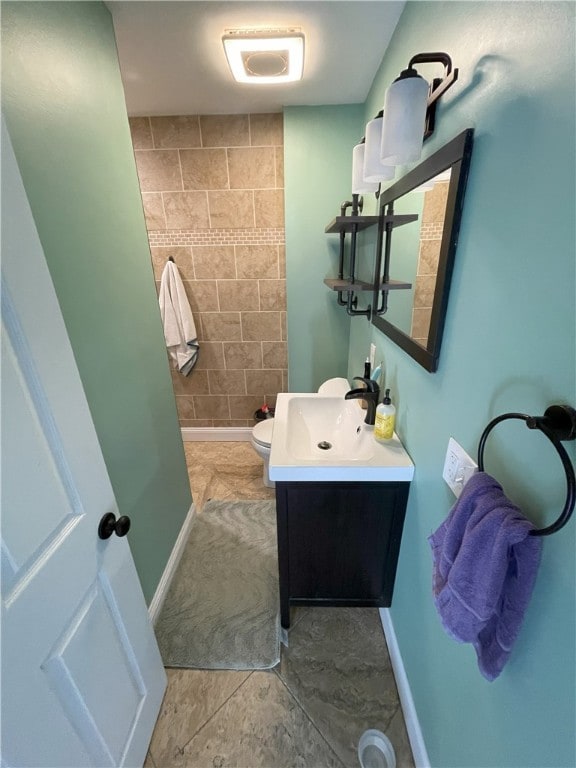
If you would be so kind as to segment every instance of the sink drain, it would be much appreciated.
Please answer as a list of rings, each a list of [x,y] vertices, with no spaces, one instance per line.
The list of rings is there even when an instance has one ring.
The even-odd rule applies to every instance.
[[[326,441],[322,441],[317,444],[320,449],[324,450],[328,450],[332,448],[332,444]]]

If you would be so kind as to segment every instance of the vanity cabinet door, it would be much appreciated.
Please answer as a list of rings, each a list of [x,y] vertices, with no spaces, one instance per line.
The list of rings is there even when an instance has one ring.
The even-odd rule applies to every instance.
[[[296,482],[276,484],[281,602],[283,606],[283,626],[286,626],[286,604],[309,604],[375,606],[390,606],[409,487],[409,483],[333,483]]]

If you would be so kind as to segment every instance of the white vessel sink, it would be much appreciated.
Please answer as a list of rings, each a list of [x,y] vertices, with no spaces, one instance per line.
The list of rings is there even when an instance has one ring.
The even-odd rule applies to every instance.
[[[379,443],[374,440],[372,427],[363,423],[367,412],[360,407],[359,401],[315,393],[280,393],[277,398],[269,468],[270,478],[276,481],[411,481],[415,467],[396,435],[385,443]]]

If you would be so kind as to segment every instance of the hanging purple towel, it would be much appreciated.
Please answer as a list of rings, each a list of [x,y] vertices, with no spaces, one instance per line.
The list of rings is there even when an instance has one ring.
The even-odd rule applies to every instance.
[[[483,471],[472,476],[464,487],[458,500],[443,523],[429,538],[434,560],[433,573],[433,591],[435,603],[445,629],[456,641],[472,643],[476,651],[480,670],[484,677],[492,681],[500,674],[509,657],[514,642],[519,632],[534,585],[540,560],[542,542],[541,537],[528,535],[533,526],[507,497],[496,480]]]

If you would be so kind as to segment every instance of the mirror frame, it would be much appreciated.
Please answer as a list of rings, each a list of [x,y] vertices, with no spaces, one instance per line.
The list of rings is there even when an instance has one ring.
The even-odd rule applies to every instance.
[[[423,347],[373,309],[371,317],[372,324],[391,339],[429,372],[437,371],[455,255],[457,245],[466,184],[468,176],[473,142],[474,129],[467,129],[460,134],[380,194],[379,207],[380,220],[375,269],[375,287],[372,307],[377,307],[379,296],[378,284],[382,277],[382,250],[384,235],[383,222],[387,206],[443,171],[451,169],[450,179],[432,310],[427,346]],[[390,269],[392,276],[394,269],[393,229],[391,236]]]

